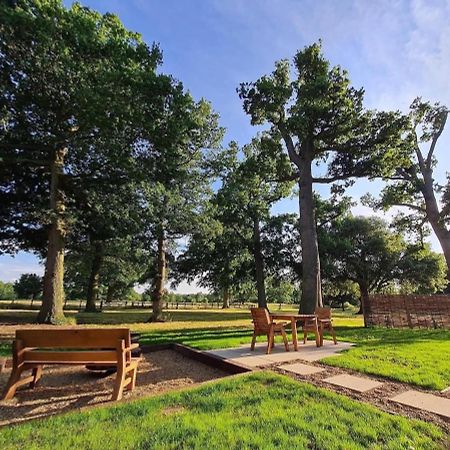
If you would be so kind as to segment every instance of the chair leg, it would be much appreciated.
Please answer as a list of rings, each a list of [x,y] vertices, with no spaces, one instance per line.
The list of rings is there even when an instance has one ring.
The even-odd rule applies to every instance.
[[[330,326],[330,332],[331,334],[335,345],[337,345],[337,340],[335,331],[333,327],[334,326]]]
[[[274,330],[272,326],[269,332],[268,343],[267,352],[265,353],[270,354],[272,349],[272,348],[274,345]]]
[[[41,365],[39,365],[32,369],[32,373],[33,379],[29,386],[30,388],[34,388],[42,377],[42,372],[43,366]]]
[[[21,367],[15,368],[13,370],[11,374],[7,385],[4,393],[3,400],[9,400],[13,398],[19,385],[20,377],[21,379],[21,374],[24,370],[22,366]]]
[[[285,328],[281,328],[281,332],[283,339],[286,351],[289,351],[289,345],[286,333],[284,329]]]
[[[255,331],[254,330],[251,344],[251,351],[254,351],[255,347],[256,341],[257,336]]]

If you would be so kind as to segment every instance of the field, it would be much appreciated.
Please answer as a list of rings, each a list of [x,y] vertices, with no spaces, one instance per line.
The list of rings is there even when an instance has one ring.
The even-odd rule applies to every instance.
[[[210,383],[197,388],[109,407],[74,413],[0,430],[0,449],[23,449],[23,442],[27,443],[27,449],[62,449],[69,448],[174,449],[185,448],[196,449],[260,449],[285,448],[329,450],[338,449],[433,449],[444,448],[443,433],[433,425],[383,413],[375,408],[327,391],[294,381],[286,377],[266,372],[260,372]]]
[[[450,354],[450,331],[442,330],[393,330],[377,328],[366,329],[362,327],[362,318],[350,309],[344,312],[337,310],[333,310],[334,324],[339,340],[356,343],[356,347],[349,350],[341,356],[329,358],[325,362],[331,365],[347,368],[370,374],[383,376],[398,381],[411,383],[421,387],[440,390],[450,386],[450,360],[444,356]],[[141,333],[141,343],[151,345],[172,342],[182,343],[203,350],[233,347],[249,343],[252,329],[248,311],[241,309],[217,310],[208,309],[200,310],[172,310],[167,312],[168,321],[163,323],[145,323],[149,316],[149,309],[123,309],[115,311],[107,311],[100,313],[79,313],[75,311],[67,313],[68,318],[77,324],[103,326],[121,324]],[[30,322],[37,313],[33,311],[1,310],[2,322]],[[0,335],[13,335],[13,325],[0,326]],[[9,350],[3,343],[0,347],[0,352],[4,354]],[[271,304],[273,311],[278,307]]]

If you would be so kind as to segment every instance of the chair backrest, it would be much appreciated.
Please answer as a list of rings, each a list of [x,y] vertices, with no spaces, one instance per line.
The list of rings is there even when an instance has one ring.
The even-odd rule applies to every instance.
[[[256,330],[265,332],[269,330],[272,321],[268,312],[266,308],[250,308],[255,329]]]
[[[85,348],[90,349],[116,349],[119,340],[125,340],[125,348],[131,345],[130,329],[126,328],[70,328],[67,327],[63,328],[25,329],[16,330],[16,339],[21,340],[24,347],[51,348],[77,348],[81,349]]]
[[[327,307],[316,307],[315,309],[315,313],[318,319],[331,319],[331,308]]]

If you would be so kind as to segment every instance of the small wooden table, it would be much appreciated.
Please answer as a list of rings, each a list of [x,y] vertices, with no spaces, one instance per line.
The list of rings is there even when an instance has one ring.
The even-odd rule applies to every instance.
[[[312,323],[314,329],[316,344],[317,348],[321,346],[321,341],[317,317],[315,314],[302,314],[280,313],[271,313],[270,317],[275,320],[286,320],[291,322],[292,337],[294,349],[296,352],[298,349],[297,322],[298,321],[308,322]]]

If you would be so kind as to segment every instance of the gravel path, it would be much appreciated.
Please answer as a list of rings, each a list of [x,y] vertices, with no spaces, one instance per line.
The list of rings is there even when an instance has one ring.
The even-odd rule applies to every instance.
[[[44,366],[43,376],[35,389],[29,389],[19,388],[14,399],[7,401],[0,401],[0,426],[11,424],[79,409],[88,406],[109,402],[113,387],[115,374],[107,376],[89,371],[81,366]],[[135,399],[197,384],[229,375],[225,372],[211,367],[186,357],[172,350],[165,350],[143,354],[143,359],[139,365],[136,389],[131,393],[124,392],[124,400]],[[0,374],[0,392],[3,391],[10,373],[10,368]]]

